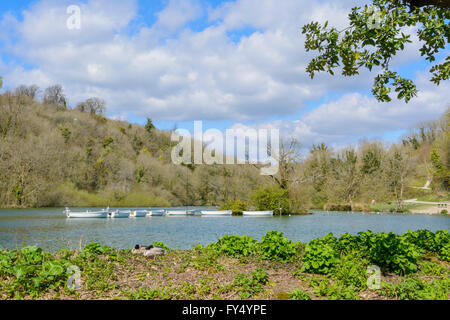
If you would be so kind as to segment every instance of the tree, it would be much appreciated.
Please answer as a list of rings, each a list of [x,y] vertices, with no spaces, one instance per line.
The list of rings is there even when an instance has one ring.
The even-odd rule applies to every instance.
[[[39,91],[39,87],[35,85],[25,86],[27,85],[22,85],[15,89],[15,94],[19,96],[23,96],[31,98],[33,100],[35,99]]]
[[[76,110],[81,111],[79,112],[84,112],[88,113],[92,115],[103,115],[106,109],[105,104],[106,104],[104,100],[96,97],[92,97],[83,102],[82,102],[77,105]]]
[[[44,99],[44,103],[49,104],[55,105],[59,107],[63,107],[65,108],[67,107],[67,103],[65,94],[63,93],[63,89],[61,85],[55,85],[49,87],[45,90]]]
[[[267,186],[258,189],[254,191],[252,195],[252,199],[258,210],[271,210],[278,214],[285,213],[290,213],[289,196],[288,191],[278,187],[279,186]]]
[[[384,165],[384,176],[387,187],[390,194],[395,198],[397,211],[401,211],[403,208],[403,197],[408,177],[412,170],[412,160],[410,154],[399,148],[394,147],[390,154],[388,155]]]
[[[155,127],[153,123],[151,118],[147,118],[147,122],[145,126],[145,130],[149,133],[151,133],[154,128],[155,130]]]
[[[373,6],[355,7],[349,15],[349,27],[343,30],[339,30],[334,27],[329,28],[327,21],[323,26],[317,22],[311,22],[303,27],[302,33],[306,34],[305,51],[316,51],[320,54],[312,60],[307,67],[307,71],[312,78],[319,72],[325,71],[333,75],[338,67],[342,67],[342,76],[356,76],[363,67],[371,71],[375,67],[381,67],[380,73],[375,77],[372,92],[379,102],[391,102],[391,87],[395,90],[398,99],[404,99],[406,103],[418,93],[417,88],[412,80],[404,78],[390,68],[391,59],[402,51],[407,43],[411,42],[411,36],[403,33],[405,27],[418,27],[417,36],[423,44],[419,50],[421,56],[425,56],[429,63],[433,63],[438,53],[445,49],[450,40],[450,2],[446,0],[373,0]],[[432,74],[431,81],[438,85],[444,80],[448,80],[450,73],[450,58],[448,55],[445,62],[433,65],[430,70]]]
[[[349,203],[352,211],[354,209],[354,205],[353,201],[360,192],[361,182],[362,176],[359,167],[358,156],[354,149],[348,149],[341,152],[337,159],[332,159],[331,164],[331,173],[329,176],[327,187],[328,191],[327,193],[331,195],[336,195],[337,200],[342,200]]]

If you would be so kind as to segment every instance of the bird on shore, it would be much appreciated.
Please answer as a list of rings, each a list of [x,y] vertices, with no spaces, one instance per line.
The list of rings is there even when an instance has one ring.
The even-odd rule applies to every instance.
[[[166,252],[166,250],[162,248],[153,246],[154,245],[146,246],[142,246],[138,244],[136,244],[134,248],[131,252],[134,254],[142,254],[146,257],[153,257],[153,258],[159,255],[164,255]]]

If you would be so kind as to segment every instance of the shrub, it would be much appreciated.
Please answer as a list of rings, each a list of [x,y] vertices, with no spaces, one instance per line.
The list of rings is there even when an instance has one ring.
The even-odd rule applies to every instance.
[[[388,283],[384,283],[383,288],[379,290],[380,294],[391,298],[403,300],[448,300],[448,293],[450,289],[450,281],[447,279],[442,280],[438,279],[429,283],[419,278],[413,277],[409,277],[398,283],[392,284]]]
[[[70,263],[66,260],[55,260],[51,254],[42,251],[42,249],[34,247],[25,247],[20,250],[4,251],[0,252],[0,277],[10,278],[4,287],[7,295],[16,298],[22,298],[27,294],[34,298],[50,289],[56,290],[64,285],[68,277],[66,270]]]
[[[404,234],[402,236],[406,241],[415,245],[418,247],[431,252],[437,251],[436,250],[435,236],[434,233],[428,230],[423,230],[411,231],[409,230]]]
[[[301,272],[315,273],[322,274],[330,274],[339,262],[339,257],[338,253],[332,245],[326,244],[311,243],[306,246],[305,251],[303,258],[303,262]]]
[[[392,233],[378,233],[371,236],[368,240],[368,254],[370,261],[387,271],[391,271],[398,274],[408,274],[417,271],[417,259],[420,255],[415,245],[408,242],[402,237]]]
[[[283,262],[288,262],[292,261],[297,254],[297,245],[291,241],[284,237],[283,233],[275,231],[271,231],[266,234],[258,244],[258,251],[263,259],[268,260],[275,260]]]
[[[438,259],[439,258],[440,260],[449,261],[450,261],[450,244],[446,244],[446,245],[442,247],[439,253]]]
[[[368,264],[368,261],[356,255],[346,255],[342,256],[339,262],[333,270],[332,273],[333,278],[337,279],[341,284],[360,290],[364,290],[367,286],[367,274],[366,272]]]
[[[239,200],[234,200],[236,201],[230,201],[226,203],[219,208],[219,210],[232,210],[233,212],[233,214],[242,214],[244,210],[245,211],[249,210],[249,206],[248,204],[244,202]]]
[[[361,241],[360,237],[352,235],[348,233],[345,233],[340,236],[336,244],[336,246],[340,253],[348,253],[352,251],[357,251],[361,249]]]
[[[255,272],[252,272],[248,275],[244,273],[237,274],[237,275],[233,283],[233,286],[237,287],[239,291],[240,297],[242,299],[247,299],[251,298],[255,295],[263,291],[263,287],[268,281],[268,276],[266,272],[262,269],[258,268]]]
[[[299,289],[294,289],[293,291],[288,294],[290,299],[293,300],[311,300],[311,296],[306,292],[303,291]]]
[[[221,238],[216,242],[209,245],[208,247],[222,254],[235,258],[246,257],[254,253],[256,249],[256,240],[248,236],[234,236],[226,235]]]
[[[252,199],[254,203],[258,210],[271,210],[279,214],[281,207],[282,213],[290,213],[289,196],[288,191],[277,187],[264,187],[254,191],[252,195]]]

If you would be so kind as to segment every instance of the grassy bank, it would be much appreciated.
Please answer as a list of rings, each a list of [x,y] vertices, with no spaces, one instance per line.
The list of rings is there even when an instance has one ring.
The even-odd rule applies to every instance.
[[[132,254],[130,250],[118,250],[96,244],[91,244],[78,251],[64,249],[52,254],[33,247],[11,250],[0,250],[0,299],[258,299],[336,299],[340,300],[357,299],[448,299],[450,290],[450,236],[448,231],[431,232],[423,230],[404,234],[361,232],[356,236],[345,234],[338,238],[330,234],[307,243],[292,242],[276,231],[269,232],[259,242],[247,236],[226,236],[206,247],[199,245],[190,250],[169,250],[167,254],[152,259]],[[367,287],[367,269],[371,264],[381,267],[381,288],[372,290]],[[66,284],[71,275],[66,270],[71,266],[79,267],[82,282],[80,290],[70,290]]]

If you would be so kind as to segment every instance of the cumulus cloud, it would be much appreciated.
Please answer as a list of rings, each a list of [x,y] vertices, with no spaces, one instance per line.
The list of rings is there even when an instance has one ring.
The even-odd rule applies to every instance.
[[[332,141],[340,140],[338,136],[361,135],[406,125],[426,114],[435,116],[441,107],[437,105],[446,91],[427,89],[420,98],[406,106],[400,102],[380,106],[371,98],[358,93],[371,87],[373,75],[363,71],[360,76],[348,78],[320,74],[312,82],[304,70],[312,55],[304,51],[301,26],[313,20],[326,21],[343,28],[347,23],[347,15],[351,8],[365,2],[349,0],[338,2],[315,0],[240,0],[225,2],[215,8],[206,8],[201,0],[170,0],[162,10],[156,13],[156,21],[149,25],[141,18],[137,0],[90,0],[80,4],[82,21],[81,30],[70,30],[66,28],[67,8],[74,1],[58,0],[41,0],[32,5],[18,17],[7,13],[0,23],[8,32],[0,37],[6,51],[24,62],[25,66],[12,63],[0,65],[7,86],[13,87],[22,84],[36,84],[43,87],[56,83],[63,84],[72,105],[91,96],[99,96],[106,100],[109,116],[123,119],[132,116],[150,116],[156,120],[181,121],[199,120],[263,121],[269,118],[294,118],[304,110],[309,102],[323,99],[329,92],[338,93],[340,97],[304,114],[301,119],[261,123],[281,128],[286,132],[313,141],[326,138]],[[399,63],[407,63],[418,59],[416,55],[408,53],[399,58]],[[206,26],[194,31],[190,25],[196,22]],[[428,105],[420,112],[419,101]]]
[[[430,83],[424,74],[419,74],[417,81],[418,86],[421,90],[417,96],[407,104],[400,101],[394,101],[390,103],[381,103],[372,97],[368,97],[358,93],[349,93],[334,101],[320,105],[316,108],[302,115],[300,119],[292,121],[281,121],[263,122],[253,126],[248,126],[241,124],[235,124],[232,128],[262,128],[279,129],[283,138],[295,137],[306,147],[323,142],[337,146],[354,142],[363,137],[374,136],[381,136],[385,133],[409,128],[420,122],[439,118],[449,106],[450,100],[443,99],[450,90],[450,83],[446,82],[437,87]]]
[[[200,119],[211,120],[247,120],[262,119],[272,116],[283,116],[296,114],[305,107],[305,102],[314,99],[318,99],[329,90],[340,90],[346,87],[362,87],[363,83],[350,79],[339,81],[325,77],[313,83],[304,72],[309,57],[304,52],[300,29],[301,25],[315,18],[320,18],[323,8],[319,2],[288,0],[282,2],[270,0],[259,1],[243,0],[226,3],[207,14],[196,0],[171,0],[165,8],[157,14],[157,21],[150,26],[138,24],[140,29],[130,32],[129,27],[137,17],[138,9],[136,1],[121,1],[91,0],[81,5],[82,21],[82,30],[68,30],[66,26],[68,1],[42,0],[23,12],[22,19],[14,22],[14,31],[18,39],[7,48],[34,68],[26,69],[20,66],[12,66],[5,76],[7,84],[11,86],[33,81],[42,86],[57,83],[62,84],[73,101],[85,98],[95,92],[107,101],[109,112],[112,116],[121,113],[123,109],[138,116],[150,115],[155,119],[176,121]],[[237,42],[231,40],[228,33],[246,26],[255,27],[255,32],[240,38]],[[208,17],[210,24],[201,31],[194,32],[187,27],[189,22]],[[349,8],[330,5],[336,13],[332,16],[343,20]]]

